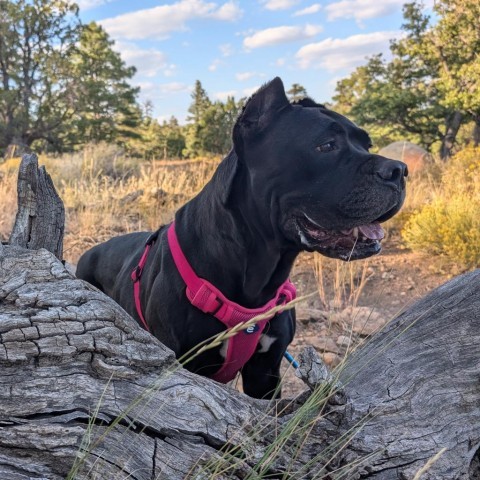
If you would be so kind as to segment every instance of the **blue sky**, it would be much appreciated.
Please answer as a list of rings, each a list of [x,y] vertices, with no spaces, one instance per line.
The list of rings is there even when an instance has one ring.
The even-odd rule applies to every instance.
[[[250,0],[246,1],[224,0],[172,0],[168,1],[148,0],[79,0],[80,15],[84,23],[93,20],[101,24],[115,41],[115,46],[128,65],[134,65],[138,70],[133,82],[141,88],[140,101],[150,99],[154,104],[156,117],[162,120],[174,115],[183,123],[191,100],[190,94],[195,81],[199,79],[212,100],[233,96],[237,99],[249,95],[265,82],[276,76],[281,76],[287,90],[294,82],[303,85],[311,97],[320,102],[328,102],[334,91],[336,81],[346,76],[357,66],[364,63],[367,56],[382,52],[388,54],[390,39],[401,36],[403,0]]]

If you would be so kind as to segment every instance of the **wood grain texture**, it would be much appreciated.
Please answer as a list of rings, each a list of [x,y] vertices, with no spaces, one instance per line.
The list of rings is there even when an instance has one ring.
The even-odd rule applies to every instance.
[[[9,240],[10,244],[32,249],[45,248],[54,254],[57,258],[62,259],[63,249],[63,239],[65,215],[63,203],[56,191],[50,177],[43,166],[39,168],[37,155],[33,154],[27,154],[22,157],[19,169],[19,174],[17,187],[18,201],[18,209],[14,226]]]
[[[371,417],[355,438],[351,449],[358,452],[380,451],[378,458],[369,462],[368,478],[380,479],[397,478],[413,478],[414,474],[427,460],[445,446],[446,451],[421,478],[442,480],[480,478],[478,466],[480,439],[480,269],[452,280],[437,289],[391,323],[362,349],[350,358],[348,366],[340,376],[354,411],[348,421],[348,425],[367,417]]]
[[[123,478],[151,478],[153,470],[162,478],[184,478],[200,457],[209,458],[240,428],[251,428],[263,414],[241,394],[181,369],[176,362],[173,353],[140,327],[115,303],[91,286],[72,277],[55,257],[45,250],[32,251],[8,246],[0,253],[0,359],[2,388],[0,392],[1,415],[0,458],[11,458],[16,469],[24,475],[29,472],[43,478],[64,478],[73,464],[83,438],[86,434],[88,419],[99,406],[89,447],[93,446],[104,430],[120,416],[125,416],[86,458],[78,478]],[[2,470],[0,465],[0,478],[10,478]]]
[[[57,259],[45,250],[32,251],[6,245],[0,253],[0,407],[0,478],[66,478],[87,435],[89,419],[98,408],[82,464],[76,478],[195,478],[196,464],[220,457],[219,450],[223,445],[239,445],[248,459],[224,478],[244,478],[273,441],[295,416],[295,409],[276,418],[267,403],[251,399],[231,389],[185,371],[178,366],[171,351],[139,327],[119,306],[89,285],[71,276]],[[478,479],[478,448],[480,444],[480,298],[479,294],[480,270],[451,281],[411,308],[352,356],[338,378],[343,386],[343,401],[335,401],[311,413],[308,441],[300,424],[270,468],[280,476],[283,469],[298,471],[307,463],[303,478],[313,478],[328,463],[318,455],[344,434],[355,431],[353,438],[322,471],[346,468],[350,462],[362,462],[345,478],[408,479],[444,446],[447,450],[422,479]],[[300,440],[305,443],[300,453],[289,448]],[[235,458],[222,460],[233,466]]]

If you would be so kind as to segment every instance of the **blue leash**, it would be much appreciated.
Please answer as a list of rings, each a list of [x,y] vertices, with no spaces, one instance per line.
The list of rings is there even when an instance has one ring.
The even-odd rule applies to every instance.
[[[299,364],[298,363],[291,354],[287,351],[285,351],[284,356],[290,363],[295,369],[297,369],[299,368]]]

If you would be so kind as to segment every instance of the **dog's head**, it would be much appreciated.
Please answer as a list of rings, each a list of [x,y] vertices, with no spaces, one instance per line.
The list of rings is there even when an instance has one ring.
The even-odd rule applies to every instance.
[[[239,163],[247,173],[249,185],[255,193],[256,207],[261,218],[277,238],[294,248],[319,252],[327,256],[345,260],[365,258],[379,252],[384,234],[380,224],[397,213],[403,204],[405,193],[406,164],[368,152],[372,142],[367,133],[345,117],[308,99],[292,105],[287,98],[280,78],[274,78],[249,99],[237,121],[233,132],[234,147]]]

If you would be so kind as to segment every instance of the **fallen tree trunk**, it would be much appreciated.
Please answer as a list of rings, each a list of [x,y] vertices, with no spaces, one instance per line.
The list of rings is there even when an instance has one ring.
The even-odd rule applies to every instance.
[[[272,403],[250,399],[234,390],[183,370],[170,351],[138,326],[118,305],[94,288],[70,275],[56,257],[45,250],[29,250],[12,245],[0,248],[0,416],[0,479],[38,479],[89,478],[93,479],[276,478],[411,479],[434,455],[441,453],[420,478],[425,479],[480,479],[479,453],[480,439],[480,270],[460,277],[432,292],[349,357],[348,363],[330,378],[314,355],[303,368],[315,390],[294,401]]]

